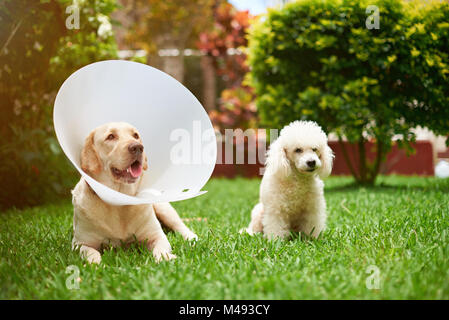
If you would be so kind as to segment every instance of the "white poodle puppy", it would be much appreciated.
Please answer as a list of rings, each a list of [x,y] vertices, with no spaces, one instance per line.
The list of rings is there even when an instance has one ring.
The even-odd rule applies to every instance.
[[[263,232],[265,236],[271,239],[276,237],[283,238],[289,237],[290,231],[302,232],[315,238],[326,228],[326,205],[323,191],[324,185],[322,179],[330,175],[334,156],[332,150],[327,144],[327,136],[316,122],[308,121],[294,121],[282,129],[279,137],[271,145],[268,152],[266,163],[266,169],[260,187],[260,201],[253,209],[251,215],[251,221],[246,231],[251,235],[257,232]]]

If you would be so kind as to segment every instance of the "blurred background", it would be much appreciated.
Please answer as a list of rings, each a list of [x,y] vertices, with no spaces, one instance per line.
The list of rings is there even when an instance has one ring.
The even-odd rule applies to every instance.
[[[449,131],[449,1],[349,0],[339,1],[207,0],[1,0],[0,8],[0,209],[30,206],[69,197],[69,192],[79,177],[62,152],[53,131],[52,114],[54,100],[59,87],[68,76],[81,67],[93,62],[108,59],[125,59],[148,64],[169,73],[193,92],[208,112],[216,129],[280,128],[296,119],[316,120],[329,134],[330,144],[337,156],[333,174],[352,175],[356,184],[374,185],[378,174],[436,175],[446,176],[449,156],[446,142]],[[264,157],[257,164],[217,165],[214,175],[231,178],[236,176],[259,177]],[[238,148],[246,150],[249,138],[265,144],[265,137],[248,134]]]

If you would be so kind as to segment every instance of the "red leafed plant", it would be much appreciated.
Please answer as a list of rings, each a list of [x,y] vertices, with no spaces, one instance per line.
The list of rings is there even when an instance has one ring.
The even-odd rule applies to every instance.
[[[223,2],[216,5],[214,12],[214,25],[211,31],[201,33],[199,38],[198,47],[203,54],[212,58],[213,64],[217,75],[221,76],[225,82],[228,88],[222,91],[218,106],[215,110],[210,111],[210,116],[216,128],[222,130],[226,128],[240,128],[244,129],[253,126],[257,123],[257,117],[256,108],[254,102],[254,95],[250,87],[242,85],[243,78],[249,69],[246,63],[246,55],[239,49],[247,46],[246,34],[252,17],[248,11],[239,11],[227,2]]]
[[[254,96],[251,88],[244,86],[237,86],[232,88],[223,90],[221,94],[220,102],[218,110],[212,110],[209,115],[215,127],[222,131],[227,128],[240,128],[244,130],[248,128],[254,128],[258,123],[257,112]]]
[[[224,2],[217,5],[214,11],[214,25],[211,31],[201,33],[199,38],[198,47],[202,53],[213,57],[216,70],[219,75],[224,76],[233,84],[237,83],[240,84],[244,74],[249,70],[245,63],[246,57],[238,48],[247,46],[246,32],[249,25],[249,21],[251,17],[248,11],[238,11],[230,3]]]

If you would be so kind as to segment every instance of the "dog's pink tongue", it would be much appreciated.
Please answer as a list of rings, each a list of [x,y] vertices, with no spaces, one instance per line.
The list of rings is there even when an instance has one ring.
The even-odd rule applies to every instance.
[[[140,163],[136,162],[131,165],[130,170],[131,176],[134,178],[136,178],[140,176],[142,172],[142,167]]]

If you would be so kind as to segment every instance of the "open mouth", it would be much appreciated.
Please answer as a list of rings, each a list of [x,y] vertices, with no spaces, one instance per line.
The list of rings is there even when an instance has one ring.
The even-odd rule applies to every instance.
[[[142,172],[142,165],[141,161],[137,160],[133,161],[130,166],[125,169],[121,170],[117,168],[113,167],[111,167],[111,171],[114,176],[119,179],[125,180],[128,183],[132,183],[134,182],[141,176]]]

